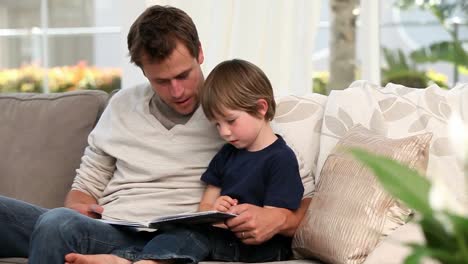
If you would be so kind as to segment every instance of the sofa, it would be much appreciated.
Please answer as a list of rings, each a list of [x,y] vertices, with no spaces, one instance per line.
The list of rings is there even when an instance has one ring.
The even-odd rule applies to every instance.
[[[401,263],[410,250],[403,243],[424,241],[422,232],[412,219],[413,212],[399,203],[396,199],[385,196],[387,204],[367,204],[367,198],[361,198],[352,205],[347,203],[359,195],[351,189],[351,197],[339,197],[346,194],[346,186],[341,190],[333,190],[333,184],[324,189],[325,178],[342,172],[334,172],[334,168],[338,168],[342,159],[341,154],[337,154],[336,146],[346,140],[354,140],[348,135],[356,126],[376,135],[379,149],[392,145],[395,140],[425,134],[426,144],[420,143],[417,153],[422,160],[420,168],[428,176],[445,173],[448,185],[460,201],[468,205],[467,191],[463,185],[462,171],[453,165],[454,157],[447,145],[447,121],[451,112],[457,110],[468,116],[468,106],[462,103],[468,101],[468,84],[460,84],[450,90],[445,90],[433,85],[423,90],[392,84],[383,87],[364,81],[355,81],[346,89],[332,92],[329,96],[310,94],[299,96],[288,95],[277,98],[277,112],[272,125],[277,133],[282,135],[297,155],[303,181],[313,189],[311,205],[294,238],[293,247],[295,259],[283,262],[292,263],[364,263],[368,264]],[[76,91],[57,94],[0,94],[0,194],[51,208],[62,206],[66,194],[69,189],[87,142],[87,136],[98,120],[110,96],[103,91]],[[382,189],[368,179],[362,185],[366,195],[374,195]],[[27,259],[0,259],[0,263],[27,263]],[[366,227],[367,219],[383,218],[377,226]],[[339,208],[326,203],[331,199],[339,200]],[[356,213],[362,206],[364,214],[355,219]],[[369,138],[375,137],[366,135],[360,137]],[[325,214],[328,218],[318,219]],[[332,157],[340,157],[331,162]],[[323,198],[330,193],[335,195]],[[349,251],[342,252],[343,247]],[[424,263],[432,263],[426,259]]]

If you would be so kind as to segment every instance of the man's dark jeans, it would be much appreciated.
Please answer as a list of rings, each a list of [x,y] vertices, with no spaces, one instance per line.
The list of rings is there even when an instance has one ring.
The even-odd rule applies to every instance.
[[[226,261],[260,262],[289,259],[291,253],[290,246],[290,239],[278,236],[260,246],[248,246],[240,242],[231,231],[209,226],[193,226],[189,229],[181,227],[164,229],[157,232],[143,232],[115,227],[80,214],[68,208],[45,209],[28,203],[6,197],[0,195],[0,233],[2,237],[0,241],[0,257],[22,257],[29,258],[29,263],[38,264],[63,263],[65,255],[71,252],[76,252],[84,254],[113,254],[133,261],[141,259],[168,259],[177,258],[186,262],[196,262],[207,259]],[[288,243],[283,243],[285,239]]]

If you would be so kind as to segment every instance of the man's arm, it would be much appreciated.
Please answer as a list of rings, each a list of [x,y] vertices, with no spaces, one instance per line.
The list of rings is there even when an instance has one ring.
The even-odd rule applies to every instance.
[[[287,209],[271,207],[260,207],[249,204],[242,204],[233,206],[229,212],[239,214],[239,216],[226,220],[227,226],[246,244],[260,244],[270,239],[276,234],[280,234],[291,237],[293,236],[306,212],[312,198],[304,198],[301,202],[300,207],[295,211],[291,211]]]
[[[103,191],[113,174],[115,169],[115,158],[112,157],[99,150],[95,147],[91,147],[93,142],[91,134],[89,138],[90,145],[86,149],[79,168],[73,182],[72,187],[65,200],[65,207],[72,209],[84,215],[94,218],[101,218],[104,209],[97,204],[97,197],[101,197]]]
[[[97,204],[97,201],[91,196],[83,192],[76,190],[71,190],[67,195],[65,202],[65,207],[75,210],[84,215],[94,218],[100,218],[103,211],[103,208]]]
[[[279,233],[280,234],[290,237],[292,237],[295,233],[299,225],[306,213],[311,201],[311,198],[304,198],[301,202],[300,207],[295,211],[286,210],[289,212],[289,216],[285,222],[285,224]]]

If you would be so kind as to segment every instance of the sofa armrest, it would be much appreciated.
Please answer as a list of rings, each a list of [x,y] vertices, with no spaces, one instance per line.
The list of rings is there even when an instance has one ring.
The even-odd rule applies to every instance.
[[[404,260],[410,253],[411,249],[404,244],[407,243],[424,243],[424,237],[421,229],[418,224],[413,222],[409,222],[396,230],[383,240],[378,245],[366,259],[365,264],[402,264]],[[438,263],[437,261],[431,260],[426,258],[421,262],[424,264],[431,264]]]

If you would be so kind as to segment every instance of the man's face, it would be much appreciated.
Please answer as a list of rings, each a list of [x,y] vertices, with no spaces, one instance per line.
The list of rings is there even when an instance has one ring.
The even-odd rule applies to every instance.
[[[142,65],[142,70],[149,81],[153,89],[166,104],[174,110],[183,115],[191,114],[198,105],[198,90],[203,84],[204,78],[200,66],[204,59],[201,47],[197,58],[192,57],[185,45],[178,43],[175,49],[169,57],[163,61],[158,63],[152,62],[143,56]]]

